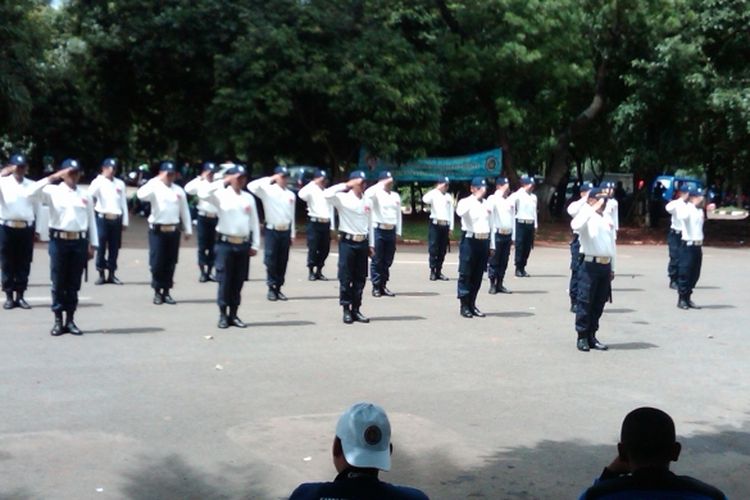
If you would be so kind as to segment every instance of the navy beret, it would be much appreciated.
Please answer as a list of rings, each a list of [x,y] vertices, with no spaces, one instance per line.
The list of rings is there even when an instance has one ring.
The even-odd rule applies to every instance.
[[[26,166],[27,164],[27,160],[25,156],[21,154],[15,154],[11,156],[8,164],[11,165],[22,166]]]
[[[351,172],[349,176],[349,180],[357,179],[361,179],[365,180],[366,179],[366,175],[364,171],[360,170],[356,170]]]
[[[60,166],[60,170],[68,169],[69,168],[73,170],[80,170],[80,164],[77,160],[73,159],[67,159],[62,162]]]
[[[290,176],[288,168],[284,166],[277,166],[274,170],[274,174],[280,174],[285,177],[286,177]]]
[[[472,179],[471,186],[474,187],[486,187],[487,184],[485,179],[481,177],[476,177]]]
[[[165,161],[160,164],[159,171],[162,172],[167,172],[172,173],[176,171],[176,169],[174,163],[170,161]]]

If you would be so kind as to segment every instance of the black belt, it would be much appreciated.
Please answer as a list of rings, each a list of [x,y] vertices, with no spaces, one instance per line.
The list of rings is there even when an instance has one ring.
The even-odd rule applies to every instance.
[[[97,212],[96,215],[98,218],[102,219],[115,221],[121,219],[122,216],[119,214]]]

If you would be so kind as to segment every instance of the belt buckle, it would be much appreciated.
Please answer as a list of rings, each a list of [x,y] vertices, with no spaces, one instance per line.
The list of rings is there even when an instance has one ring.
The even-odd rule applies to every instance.
[[[273,227],[271,228],[277,231],[285,231],[289,230],[290,226],[289,224],[280,224],[278,225],[271,226]]]
[[[176,230],[176,225],[161,225],[160,227],[159,225],[160,232],[165,232],[169,233],[177,231]]]
[[[4,224],[9,227],[19,229],[28,227],[28,226],[27,222],[23,221],[8,221]]]
[[[118,219],[119,215],[115,214],[109,214],[109,213],[104,215],[105,219],[110,220],[114,220]]]
[[[233,236],[227,236],[227,241],[232,244],[241,244],[245,242],[245,239],[241,237]]]

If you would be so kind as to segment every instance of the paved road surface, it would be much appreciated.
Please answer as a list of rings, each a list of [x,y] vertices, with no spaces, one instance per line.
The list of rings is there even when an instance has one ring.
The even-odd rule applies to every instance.
[[[373,400],[385,406],[393,420],[394,470],[384,478],[421,487],[434,498],[574,498],[613,456],[622,416],[638,405],[656,405],[674,415],[684,447],[683,457],[674,468],[718,485],[733,498],[750,498],[750,343],[747,322],[749,251],[706,248],[703,277],[693,299],[706,308],[686,313],[675,309],[675,293],[665,288],[665,247],[621,247],[613,304],[607,306],[599,338],[612,346],[609,352],[578,353],[566,296],[568,255],[566,248],[537,248],[528,268],[533,278],[507,280],[514,295],[490,297],[483,288],[478,304],[490,317],[468,320],[459,317],[454,282],[428,282],[424,248],[402,248],[393,267],[395,299],[365,297],[363,311],[374,319],[368,326],[342,325],[335,281],[307,283],[302,246],[292,251],[285,303],[266,302],[261,259],[254,259],[240,316],[252,326],[246,330],[216,330],[215,284],[198,285],[193,250],[182,251],[174,293],[178,306],[152,306],[141,228],[131,230],[121,258],[123,287],[84,285],[78,323],[87,335],[50,338],[48,260],[43,247],[36,250],[29,296],[33,311],[0,311],[0,498],[106,499],[113,498],[153,499],[283,498],[301,481],[333,478],[329,449],[338,412],[357,400]],[[456,254],[450,254],[446,272],[456,276]],[[335,276],[335,255],[326,272]]]

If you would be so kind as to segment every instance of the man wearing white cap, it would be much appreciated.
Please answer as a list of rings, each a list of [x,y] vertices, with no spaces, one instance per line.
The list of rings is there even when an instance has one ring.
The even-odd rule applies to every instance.
[[[389,499],[398,500],[421,500],[429,498],[422,491],[409,487],[392,485],[382,481],[378,477],[379,471],[389,471],[391,464],[392,445],[390,441],[391,430],[388,418],[384,410],[377,405],[363,402],[354,405],[340,416],[336,430],[336,436],[333,443],[333,462],[338,474],[333,482],[301,484],[290,496],[290,500],[321,500],[326,499],[349,500]]]

